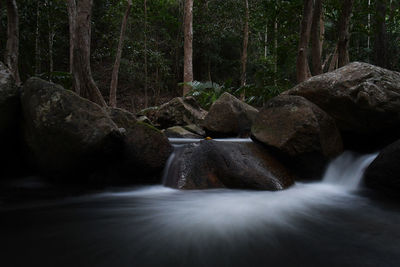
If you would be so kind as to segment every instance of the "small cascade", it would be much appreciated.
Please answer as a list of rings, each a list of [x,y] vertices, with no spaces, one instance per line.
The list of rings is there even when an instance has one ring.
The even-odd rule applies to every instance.
[[[352,152],[344,152],[344,153],[331,162],[328,167],[324,175],[323,179],[323,183],[338,185],[342,186],[348,189],[355,189],[359,186],[363,176],[366,169],[372,162],[376,158],[378,154],[359,155]]]

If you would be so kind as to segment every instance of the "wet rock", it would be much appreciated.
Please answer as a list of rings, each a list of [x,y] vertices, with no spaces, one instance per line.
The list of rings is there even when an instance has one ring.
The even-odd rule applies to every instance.
[[[286,95],[282,95],[272,99],[266,103],[264,108],[260,111],[252,127],[252,134],[253,138],[273,148],[281,154],[285,159],[296,171],[300,177],[311,178],[321,177],[323,171],[328,160],[337,156],[343,151],[343,147],[340,134],[333,119],[317,106],[303,97]]]
[[[400,187],[400,139],[385,148],[381,151],[377,157],[371,164],[367,169],[364,176],[365,182],[368,187],[384,194],[388,196],[393,197],[400,199],[400,193],[399,195]]]
[[[51,175],[55,177],[64,177],[72,180],[76,180],[95,170],[100,170],[104,166],[117,159],[121,153],[122,145],[121,140],[122,134],[116,125],[101,107],[86,99],[80,97],[72,91],[66,90],[60,86],[35,78],[30,78],[24,85],[21,98],[23,115],[23,136],[28,148],[31,163],[42,173]]]
[[[214,102],[205,118],[203,126],[209,132],[211,136],[244,136],[249,133],[252,124],[258,112],[257,109],[241,101],[235,97],[230,94],[226,92],[215,102]]]
[[[202,136],[204,137],[206,134],[204,130],[200,127],[199,126],[194,124],[189,124],[191,125],[187,125],[182,128],[187,129],[185,130],[189,131],[197,135]]]
[[[337,125],[343,136],[346,148],[368,148],[372,150],[390,143],[399,138],[400,134],[400,73],[374,66],[366,63],[354,62],[335,71],[313,77],[284,93],[285,94],[296,95],[304,97],[317,105],[328,114],[335,119]]]
[[[191,138],[200,139],[203,137],[187,130],[184,128],[180,126],[175,126],[167,129],[164,132],[165,135],[170,138]]]
[[[109,113],[111,118],[118,126],[126,130],[124,140],[124,151],[123,158],[120,165],[124,173],[134,174],[136,177],[142,175],[157,175],[162,171],[168,158],[172,151],[172,148],[166,136],[161,131],[146,123],[138,121],[133,114],[122,109],[114,108],[110,108]],[[159,178],[155,177],[158,183]]]
[[[163,129],[175,126],[183,126],[189,124],[195,124],[200,125],[204,119],[208,111],[203,110],[196,101],[193,97],[177,97],[159,107],[155,115],[155,122]]]
[[[234,142],[220,142],[219,141],[202,141],[198,144],[194,144],[186,145],[182,148],[176,151],[168,175],[165,180],[166,186],[182,189],[197,189],[218,188],[222,187],[265,190],[281,190],[286,188],[293,184],[293,176],[261,146],[251,142],[242,143]]]

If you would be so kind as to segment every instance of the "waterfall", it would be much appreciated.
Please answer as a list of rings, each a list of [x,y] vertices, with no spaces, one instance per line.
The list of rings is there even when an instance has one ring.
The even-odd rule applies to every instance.
[[[344,152],[344,153],[331,162],[328,167],[323,177],[323,183],[338,185],[342,186],[348,189],[355,189],[359,186],[364,174],[366,169],[372,162],[376,158],[378,154],[359,155],[352,152]]]

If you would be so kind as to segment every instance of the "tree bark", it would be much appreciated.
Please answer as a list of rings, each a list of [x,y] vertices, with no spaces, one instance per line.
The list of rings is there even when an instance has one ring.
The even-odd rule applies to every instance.
[[[184,70],[183,79],[184,83],[188,83],[193,81],[193,0],[185,0],[185,6],[184,10],[185,14],[184,23]],[[190,90],[190,86],[184,84],[183,89],[183,95],[186,95]]]
[[[80,95],[104,107],[107,106],[92,76],[90,61],[91,26],[91,13],[93,2],[93,0],[78,0],[76,4],[75,31],[73,57],[73,73],[74,79],[73,79],[75,91]]]
[[[50,2],[46,0],[48,8],[48,16],[47,16],[49,31],[48,37],[49,55],[49,81],[52,82],[52,75],[54,71],[53,49],[55,35],[56,34],[55,31],[54,26],[51,20],[51,14],[50,16],[51,8],[50,10],[51,3],[48,3]]]
[[[322,53],[323,31],[324,27],[323,26],[323,17],[322,13],[323,9],[323,5],[322,0],[315,0],[314,10],[311,28],[311,32],[312,54],[312,74],[317,75],[322,74],[323,70],[322,69],[322,58],[321,60]]]
[[[37,3],[36,18],[36,27],[35,46],[35,74],[36,76],[40,74],[41,70],[41,64],[40,37],[40,32],[39,30],[40,26],[39,21],[40,23],[40,5],[41,1],[38,1]]]
[[[243,48],[241,60],[242,65],[241,80],[241,87],[245,86],[246,84],[246,70],[248,54],[247,55],[249,36],[249,7],[248,0],[245,0],[245,19],[243,35]],[[244,100],[245,98],[245,92],[244,90],[241,94],[241,99]]]
[[[16,0],[7,0],[6,5],[7,3],[7,41],[5,53],[5,63],[10,70],[12,74],[17,85],[20,85],[21,83],[18,67],[19,47],[19,22],[18,9],[17,5]]]
[[[147,0],[144,0],[144,16],[145,14],[144,23],[144,62],[145,80],[144,88],[145,98],[145,108],[149,107],[148,106],[148,66],[147,47]]]
[[[386,23],[385,19],[386,17],[386,0],[376,0],[376,7],[375,30],[376,28],[375,37],[374,51],[375,61],[375,65],[382,67],[387,67],[387,59],[386,50],[387,52]]]
[[[126,27],[130,12],[132,5],[132,0],[128,0],[127,3],[127,7],[122,21],[121,28],[120,36],[118,45],[116,57],[114,65],[112,74],[112,78],[110,88],[110,96],[109,103],[111,107],[116,107],[117,105],[117,100],[116,95],[118,83],[118,78],[119,70],[122,54],[123,47],[123,43],[125,38]]]
[[[296,63],[297,71],[297,80],[299,84],[309,78],[308,72],[309,68],[307,58],[308,43],[309,43],[312,18],[313,0],[304,0],[304,5],[302,22],[301,24],[300,37],[298,49],[297,64]]]
[[[69,70],[72,75],[73,72],[73,62],[74,54],[73,56],[74,48],[75,31],[76,15],[77,9],[76,4],[76,0],[68,0],[68,7],[69,27],[69,43],[70,41],[69,58],[70,70]]]
[[[344,66],[348,64],[349,62],[348,43],[349,45],[350,35],[349,30],[352,11],[354,0],[343,0],[341,18],[340,16],[339,27],[338,50],[338,66],[339,68]]]
[[[247,59],[248,55],[247,55],[249,36],[249,7],[248,0],[245,0],[245,19],[244,23],[243,40],[242,54],[241,61],[242,65],[241,80],[241,86],[245,86],[246,84],[246,71]]]

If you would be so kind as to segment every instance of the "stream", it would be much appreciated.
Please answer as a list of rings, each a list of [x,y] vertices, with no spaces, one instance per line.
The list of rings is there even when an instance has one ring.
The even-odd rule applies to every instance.
[[[111,188],[103,192],[59,199],[27,201],[12,205],[0,205],[1,266],[218,266],[400,266],[400,218],[399,207],[375,198],[362,186],[362,176],[365,169],[377,155],[359,155],[346,152],[330,164],[321,182],[307,183],[297,183],[287,190],[274,192],[221,189],[184,191],[172,189],[160,185],[129,188]]]

